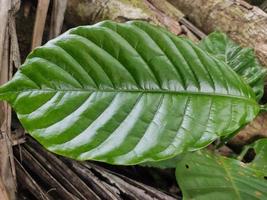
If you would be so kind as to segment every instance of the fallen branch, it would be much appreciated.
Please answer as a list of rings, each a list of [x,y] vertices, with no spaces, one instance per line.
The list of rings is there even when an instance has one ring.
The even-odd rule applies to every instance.
[[[67,0],[54,0],[53,3],[53,7],[51,19],[50,31],[49,35],[49,39],[55,38],[57,36],[61,33],[62,25],[63,27],[64,16],[67,4]]]
[[[183,15],[181,12],[166,1],[152,0],[137,1],[135,0],[99,0],[89,1],[69,0],[67,6],[65,18],[66,23],[70,26],[77,26],[77,24],[89,24],[97,22],[103,20],[108,19],[123,22],[130,20],[142,19],[142,20],[154,22],[156,24],[164,26],[176,34],[181,34],[181,29],[180,25],[178,21]]]
[[[15,147],[15,153],[17,165],[18,179],[30,193],[38,199],[46,200],[51,198],[55,200],[57,196],[63,199],[82,199],[111,200],[134,199],[150,200],[154,199],[161,200],[172,200],[177,199],[154,188],[121,175],[89,162],[78,162],[74,160],[56,156],[42,148],[38,143],[31,138],[27,136],[28,142],[21,145],[21,148]],[[24,182],[22,178],[25,174],[27,180]],[[42,193],[50,195],[43,197]]]
[[[243,145],[251,143],[257,139],[266,137],[267,139],[267,113],[262,113],[258,116],[250,123],[235,136],[229,142],[230,145],[239,146],[243,146]]]
[[[58,180],[63,184],[65,188],[80,199],[100,199],[96,195],[76,174],[63,162],[54,155],[50,153],[42,148],[40,146],[38,143],[31,139],[29,139],[27,144],[24,145],[24,146],[42,165],[47,166],[47,170]],[[80,187],[75,187],[78,186]]]
[[[32,192],[34,196],[38,199],[43,200],[50,200],[53,198],[41,188],[31,176],[24,168],[17,159],[15,159],[17,176],[17,179],[19,183],[23,183],[20,186],[22,187],[19,189],[25,188],[23,189],[27,189]]]
[[[49,190],[46,190],[52,192],[56,191],[60,198],[65,199],[74,200],[78,200],[78,198],[66,190],[66,188],[62,186],[62,184],[57,180],[46,170],[44,166],[41,165],[35,157],[22,146],[21,151],[21,158],[22,164],[26,166],[31,172],[32,173],[40,177],[43,181],[45,183],[48,185],[49,185]],[[20,157],[20,152],[17,148],[13,151],[17,158]]]
[[[36,47],[41,45],[42,43],[43,34],[45,25],[46,17],[50,1],[51,0],[38,0],[38,4],[37,8],[35,21],[33,34],[32,41],[32,45],[31,49],[33,49]]]
[[[18,50],[17,37],[15,29],[15,15],[20,5],[20,0],[12,0],[8,1],[4,0],[0,0],[0,16],[1,20],[0,35],[0,84],[7,82],[11,78],[13,70],[13,66],[18,66],[20,63],[19,53]],[[6,191],[4,193],[8,195],[8,199],[15,200],[16,184],[16,178],[15,167],[13,157],[11,135],[11,109],[6,103],[2,102],[0,104],[1,129],[0,136],[0,155],[1,159],[0,164],[0,174],[2,186],[1,189]]]
[[[182,11],[196,26],[202,29],[205,33],[209,33],[216,30],[220,30],[227,33],[233,40],[242,45],[247,46],[254,48],[257,55],[262,64],[267,67],[267,14],[257,7],[251,5],[241,0],[169,0],[172,4]]]

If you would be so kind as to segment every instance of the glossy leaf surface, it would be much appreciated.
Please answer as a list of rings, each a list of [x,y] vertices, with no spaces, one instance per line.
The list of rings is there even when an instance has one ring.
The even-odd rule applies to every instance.
[[[213,32],[201,41],[199,46],[204,50],[212,55],[228,64],[231,68],[245,80],[245,82],[249,84],[252,88],[256,95],[257,101],[262,97],[264,90],[264,79],[266,75],[266,70],[259,63],[254,53],[253,49],[249,48],[244,48],[240,46],[235,43],[225,34],[221,32]]]
[[[192,153],[188,153],[184,158],[179,161],[176,170],[176,177],[183,194],[183,199],[186,200],[190,199],[199,200],[215,199],[220,200],[230,199],[241,200],[265,200],[267,196],[267,181],[265,178],[267,174],[266,171],[252,167],[253,162],[249,164],[246,164],[237,160],[215,155],[207,151],[199,151]]]
[[[95,25],[79,27],[72,29],[63,35],[34,50],[28,57],[26,61],[9,83],[0,88],[0,98],[9,102],[15,110],[25,129],[44,146],[51,151],[69,157],[80,160],[91,159],[116,164],[130,164],[167,159],[185,151],[199,149],[209,144],[217,138],[231,133],[250,121],[258,114],[259,108],[252,90],[241,78],[224,63],[214,58],[186,39],[178,37],[164,30],[144,22],[136,21],[123,24],[106,21]]]

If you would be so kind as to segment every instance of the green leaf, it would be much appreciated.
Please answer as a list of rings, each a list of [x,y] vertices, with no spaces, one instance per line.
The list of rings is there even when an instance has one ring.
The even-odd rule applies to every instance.
[[[250,144],[250,148],[254,149],[255,153],[255,157],[252,162],[251,162],[248,164],[249,166],[259,170],[265,171],[264,172],[266,175],[267,177],[267,138],[263,138],[256,141],[251,145]]]
[[[197,200],[205,200],[209,199],[224,200],[228,199],[241,200],[253,200],[266,199],[267,195],[267,180],[265,180],[266,175],[266,171],[257,169],[237,160],[224,157],[212,154],[206,151],[197,151],[199,152],[189,153],[182,159],[178,163],[176,170],[176,177],[179,185],[182,191],[183,197],[184,200],[192,199]],[[267,163],[263,164],[267,166]]]
[[[254,53],[253,49],[249,48],[243,48],[238,45],[231,40],[227,35],[221,32],[213,32],[202,40],[199,45],[201,48],[212,55],[228,64],[232,69],[244,79],[246,83],[248,83],[252,88],[256,95],[257,101],[262,97],[264,90],[264,79],[266,75],[267,70],[262,67],[259,63]]]
[[[233,71],[224,63],[212,57],[191,42],[145,22],[135,21],[123,24],[107,21],[95,25],[78,27],[70,30],[61,36],[34,50],[10,82],[0,88],[0,99],[6,100],[12,105],[25,129],[44,146],[52,152],[79,160],[93,160],[102,161],[114,164],[135,164],[143,162],[167,159],[185,151],[202,148],[209,144],[217,138],[232,133],[241,126],[251,121],[257,114],[260,108],[250,87]]]
[[[163,169],[172,168],[176,168],[177,164],[177,163],[180,159],[181,161],[182,155],[177,155],[179,156],[176,156],[172,158],[165,160],[163,160],[155,162],[149,162],[141,163],[140,165],[144,167],[151,167]]]

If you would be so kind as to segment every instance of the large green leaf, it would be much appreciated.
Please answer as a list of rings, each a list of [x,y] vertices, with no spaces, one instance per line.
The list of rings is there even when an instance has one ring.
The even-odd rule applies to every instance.
[[[154,161],[170,158],[184,151],[202,148],[221,136],[228,135],[253,119],[259,111],[259,106],[251,89],[237,74],[224,63],[212,57],[186,39],[175,36],[166,31],[144,22],[136,21],[123,24],[106,21],[95,25],[78,27],[73,29],[33,51],[11,81],[7,84],[0,88],[0,98],[9,102],[15,110],[21,122],[27,131],[50,151],[79,160],[91,159],[116,164],[134,164],[147,161]]]
[[[182,159],[181,153],[180,155],[178,155],[169,159],[159,161],[145,162],[140,164],[141,166],[146,167],[150,167],[164,169],[171,168],[175,169],[177,165],[177,162],[181,159]]]
[[[184,200],[192,199],[197,200],[206,200],[210,199],[223,200],[260,200],[267,200],[267,181],[265,178],[267,175],[266,171],[262,170],[259,168],[252,167],[252,164],[246,164],[237,160],[215,155],[205,151],[198,151],[196,152],[186,154],[178,163],[176,170],[176,177],[183,194]],[[267,165],[266,161],[263,165]]]
[[[266,70],[261,66],[257,60],[255,55],[253,49],[249,48],[243,48],[238,45],[231,40],[227,35],[221,32],[213,32],[206,37],[200,42],[199,46],[203,49],[226,63],[237,73],[250,85],[255,93],[258,101],[262,97],[264,90],[264,79],[266,75]]]

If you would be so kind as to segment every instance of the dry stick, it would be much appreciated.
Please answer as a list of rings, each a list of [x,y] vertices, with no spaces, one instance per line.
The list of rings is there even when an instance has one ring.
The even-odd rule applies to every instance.
[[[20,0],[12,0],[8,1],[4,0],[0,0],[0,17],[1,21],[0,34],[0,84],[7,82],[10,78],[12,72],[14,57],[13,58],[14,33],[13,24],[15,20],[14,16],[19,7]],[[15,177],[15,167],[13,157],[11,138],[11,109],[7,103],[2,102],[1,106],[4,112],[2,116],[4,120],[2,125],[1,123],[1,127],[0,144],[1,142],[0,151],[1,160],[0,165],[0,170],[1,178],[6,189],[9,197],[9,199],[15,199],[16,184]]]
[[[116,196],[112,198],[102,197],[104,199],[124,199],[124,197],[131,199],[136,199],[149,200],[153,199],[166,200],[173,200],[176,199],[155,189],[146,185],[137,182],[126,177],[122,178],[118,175],[115,175],[109,171],[95,165],[84,162],[80,163],[64,158],[60,158],[65,162],[77,173],[86,180],[88,184],[93,184],[89,186],[92,187],[97,194],[98,192],[100,196],[104,190],[106,193],[105,187]]]
[[[197,39],[202,39],[207,35],[201,31],[201,30],[196,27],[189,21],[183,17],[183,18],[180,19],[180,23],[184,25],[187,29],[191,31],[191,32],[193,32],[188,34],[193,34],[199,38]]]
[[[21,186],[26,189],[34,195],[36,199],[41,200],[52,200],[53,198],[42,189],[31,176],[25,169],[17,159],[15,157],[16,169],[18,182],[22,183]]]
[[[117,188],[113,186],[108,184],[107,182],[103,181],[102,180],[102,184],[106,187],[108,191],[113,192],[111,193],[116,194],[114,195],[118,197],[115,199],[120,200],[122,199],[122,200],[125,198],[121,197],[121,193]]]
[[[84,167],[79,163],[75,161],[69,160],[71,159],[61,158],[66,164],[82,178],[103,200],[115,200],[122,199],[118,193],[120,191],[112,189],[109,187],[101,180],[91,172],[88,168]]]
[[[38,154],[33,148],[26,144],[24,144],[24,146],[30,154],[38,160],[42,166],[46,168],[47,171],[52,174],[54,178],[62,184],[69,192],[77,197],[82,200],[86,200],[87,198],[82,195],[77,189],[78,188],[74,187],[72,183],[68,180],[70,175],[71,176],[73,175],[71,174],[67,174],[63,172],[67,169],[68,169],[66,166],[62,165],[60,170],[56,169],[56,167],[51,163],[47,160],[45,156]],[[92,198],[92,196],[89,197]]]
[[[8,12],[11,8],[11,1],[1,0],[0,1],[0,17],[1,21],[0,32],[0,58],[2,58],[4,49],[4,43],[6,39],[6,33],[8,22]],[[2,65],[0,65],[0,72],[2,68]]]
[[[96,199],[94,200],[100,199],[76,174],[63,162],[61,160],[51,153],[43,149],[39,144],[29,137],[28,138],[28,143],[24,145],[27,150],[46,167],[53,176],[63,184],[66,189],[77,196],[81,199]]]
[[[3,200],[8,200],[9,199],[8,196],[7,192],[5,188],[5,184],[4,186],[1,176],[0,179],[0,199]]]
[[[108,183],[115,186],[123,193],[130,198],[137,199],[152,200],[150,199],[167,200],[173,200],[177,199],[175,198],[155,189],[151,187],[138,182],[127,177],[116,173],[111,171],[104,168],[88,162],[83,162],[82,165],[83,165],[89,169],[90,169],[94,170],[100,174],[106,179],[110,182]]]
[[[19,68],[21,64],[21,61],[19,47],[17,35],[16,30],[15,13],[9,18],[11,18],[9,22],[10,42],[10,68],[12,67],[13,69],[13,64],[15,68]],[[13,70],[10,70],[10,79],[11,78],[13,74],[11,72]],[[18,7],[17,9],[19,9]]]
[[[197,37],[196,36],[196,35],[191,32],[185,25],[181,25],[182,31],[183,29],[183,35],[184,33],[187,37],[188,38],[192,41],[196,43],[199,42],[199,38]]]
[[[50,31],[49,35],[49,39],[50,39],[54,38],[60,34],[62,27],[64,19],[64,16],[67,4],[67,0],[54,0],[53,3],[53,7],[51,19]]]
[[[22,164],[26,166],[30,171],[36,174],[46,183],[52,188],[55,188],[57,192],[58,195],[63,199],[74,200],[78,200],[78,198],[73,195],[66,190],[47,170],[25,149],[22,145],[21,149],[22,159]],[[16,147],[14,150],[16,157],[19,157],[19,153],[20,153]],[[50,191],[46,192],[49,193],[49,192]]]
[[[21,137],[23,138],[16,139],[12,139],[12,146],[14,146],[22,144],[26,142],[26,141],[25,137]]]
[[[20,0],[11,0],[12,6],[11,4],[11,9],[9,13],[8,29],[9,33],[9,61],[9,65],[7,77],[9,78],[5,81],[7,81],[11,79],[13,75],[13,69],[14,67],[18,68],[21,64],[19,48],[16,30],[16,26],[15,17],[16,13],[19,11],[20,5]],[[6,128],[8,135],[7,133],[9,144],[9,153],[11,168],[15,183],[16,181],[16,173],[14,159],[12,145],[12,135],[11,131],[12,111],[11,106],[10,106],[6,104],[7,108],[6,107],[7,115],[7,120],[6,122],[8,127]]]
[[[44,30],[46,18],[47,13],[50,1],[51,0],[38,0],[38,4],[37,8],[35,21],[33,34],[32,43],[32,47],[30,48],[34,49],[36,47],[41,45],[42,43],[43,32]]]

